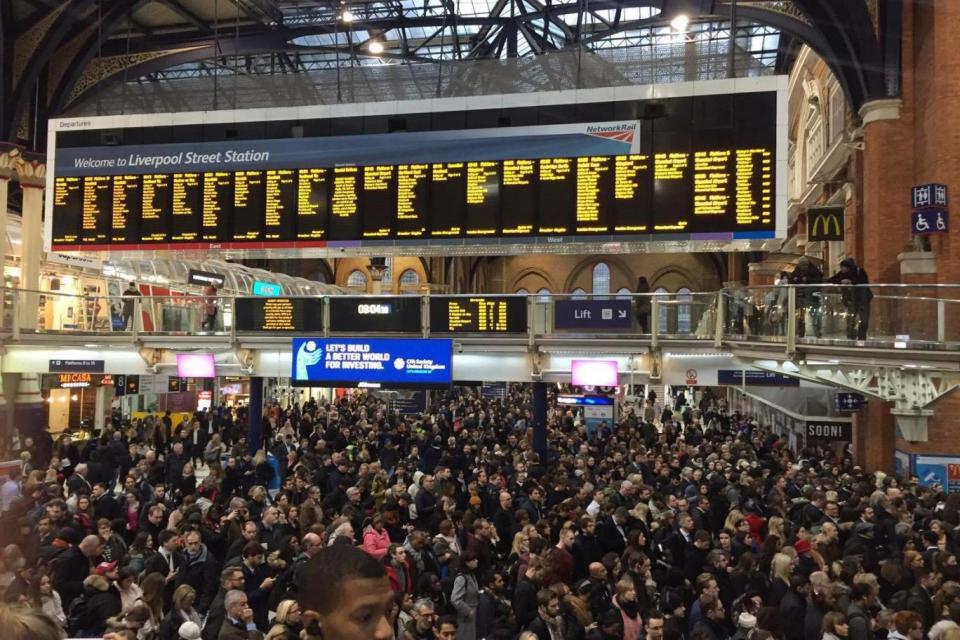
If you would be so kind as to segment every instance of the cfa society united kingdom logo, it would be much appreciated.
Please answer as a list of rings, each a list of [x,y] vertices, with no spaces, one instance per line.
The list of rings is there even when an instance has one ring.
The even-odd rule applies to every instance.
[[[394,360],[393,364],[394,368],[398,370],[403,370],[406,366],[406,361],[402,358],[399,357]]]

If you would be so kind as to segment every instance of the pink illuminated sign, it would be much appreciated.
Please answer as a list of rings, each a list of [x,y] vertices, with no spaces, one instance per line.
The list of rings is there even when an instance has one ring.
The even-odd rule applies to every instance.
[[[618,364],[616,360],[572,360],[571,364],[572,384],[578,386],[618,386]]]

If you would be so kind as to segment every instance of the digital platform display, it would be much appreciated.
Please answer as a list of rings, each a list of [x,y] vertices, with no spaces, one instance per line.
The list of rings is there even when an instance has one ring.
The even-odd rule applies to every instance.
[[[322,299],[316,298],[261,297],[255,298],[239,298],[235,300],[234,320],[237,331],[276,332],[322,332]]]
[[[150,249],[252,249],[402,245],[505,240],[513,242],[608,241],[612,239],[722,239],[775,237],[777,229],[777,91],[663,98],[663,118],[476,129],[421,131],[257,140],[114,146],[58,146],[52,161],[50,247],[56,251]]]
[[[522,296],[478,296],[431,297],[430,302],[430,324],[432,332],[441,333],[523,333],[527,331],[526,297]]]
[[[293,340],[292,374],[293,382],[302,385],[306,383],[369,387],[388,386],[431,386],[450,385],[452,378],[453,341],[448,339],[408,339],[298,338]]]
[[[333,296],[328,299],[330,326],[330,332],[397,332],[416,333],[421,330],[421,299],[417,297],[353,297]]]

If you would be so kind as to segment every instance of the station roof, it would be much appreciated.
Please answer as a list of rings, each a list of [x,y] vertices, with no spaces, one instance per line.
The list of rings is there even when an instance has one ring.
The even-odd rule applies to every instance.
[[[45,118],[66,114],[121,113],[243,107],[256,98],[297,103],[361,101],[372,92],[386,101],[414,97],[538,91],[620,84],[642,84],[788,72],[799,43],[810,44],[833,68],[855,109],[868,99],[899,93],[899,4],[898,0],[623,0],[10,0],[0,3],[0,21],[7,44],[2,53],[9,65],[0,120],[6,140],[43,141]],[[685,30],[670,25],[680,14],[690,18]]]

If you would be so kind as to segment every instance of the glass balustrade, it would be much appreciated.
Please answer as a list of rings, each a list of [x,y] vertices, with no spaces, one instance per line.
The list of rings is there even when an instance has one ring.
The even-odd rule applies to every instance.
[[[791,345],[825,345],[960,350],[960,286],[932,285],[873,285],[869,287],[818,285],[814,286],[768,286],[727,288],[717,292],[658,294],[573,295],[531,294],[527,299],[527,323],[534,338],[607,336],[641,340],[716,340],[718,332],[724,341],[784,343]],[[5,289],[0,331],[20,337],[37,334],[132,335],[197,335],[226,336],[234,334],[234,296],[205,297],[201,294],[145,297],[93,296]]]

